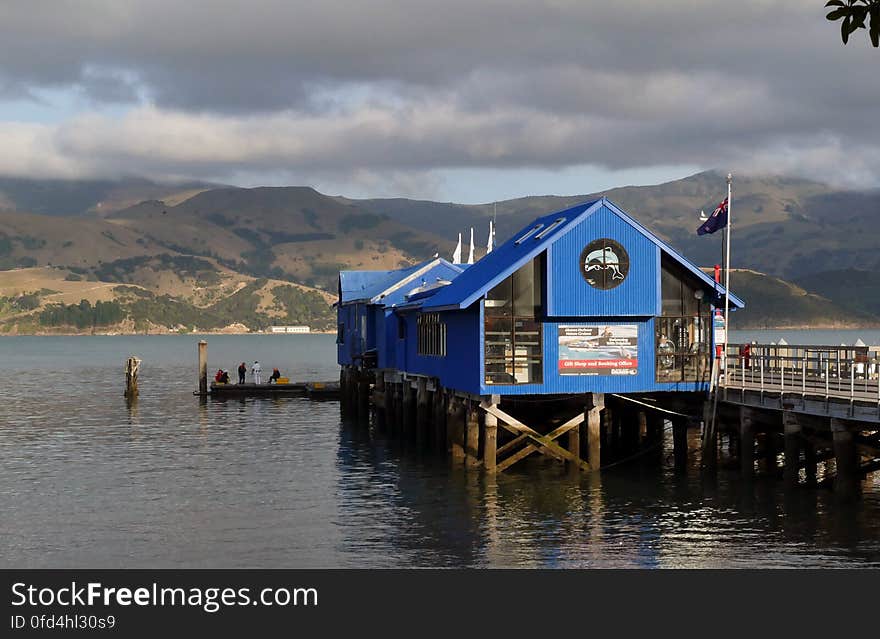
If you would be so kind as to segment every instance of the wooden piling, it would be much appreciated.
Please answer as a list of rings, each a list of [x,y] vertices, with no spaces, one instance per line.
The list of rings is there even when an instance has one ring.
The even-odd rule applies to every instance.
[[[415,420],[416,422],[416,434],[417,446],[420,450],[426,447],[428,440],[429,414],[428,405],[427,378],[421,377],[417,379]]]
[[[809,483],[815,483],[817,479],[817,457],[815,444],[809,440],[805,440],[803,443],[805,474],[806,481]]]
[[[777,472],[777,454],[778,454],[776,438],[776,433],[772,430],[766,430],[763,434],[763,468],[766,473],[774,477]]]
[[[703,468],[711,472],[717,468],[718,454],[718,426],[716,422],[717,415],[715,413],[717,406],[711,398],[703,403],[702,453],[701,464]]]
[[[406,382],[399,381],[394,384],[395,391],[394,407],[396,427],[398,434],[406,432],[406,411],[405,407],[406,401]]]
[[[369,417],[370,397],[370,372],[360,369],[358,373],[357,390],[358,388],[358,405],[357,407],[359,420],[368,421]]]
[[[448,450],[446,443],[446,418],[445,393],[438,381],[431,395],[432,419],[432,426],[434,434],[434,448],[438,451],[444,451]]]
[[[473,403],[467,402],[466,408],[467,418],[466,447],[466,457],[468,465],[478,465],[479,442],[480,438],[479,425],[479,411]]]
[[[648,439],[648,430],[647,415],[644,410],[639,410],[637,413],[639,440],[641,446],[645,446]]]
[[[613,433],[613,418],[611,408],[606,404],[604,409],[601,412],[601,420],[602,438],[603,440],[601,446],[605,446],[610,447],[612,443]]]
[[[859,482],[858,470],[859,462],[854,433],[848,429],[840,420],[832,419],[831,424],[836,471],[836,475],[834,479],[834,490],[839,496],[850,497],[858,492]]]
[[[450,396],[448,404],[447,419],[447,431],[450,435],[450,449],[451,455],[454,460],[462,460],[465,456],[464,434],[465,428],[464,422],[465,418],[465,412],[460,400],[454,396]]]
[[[676,416],[672,418],[673,430],[674,465],[677,470],[681,470],[686,469],[688,452],[687,431],[687,420],[683,417]]]
[[[484,416],[484,466],[488,472],[496,472],[497,456],[497,417],[487,412]]]
[[[801,434],[801,427],[794,412],[787,410],[783,412],[784,446],[784,478],[786,483],[790,485],[795,485],[798,483],[800,468]]]
[[[754,425],[752,412],[747,407],[740,407],[740,422],[739,426],[740,442],[739,448],[741,473],[743,478],[747,480],[753,478],[754,474],[754,460],[755,446]]]
[[[126,398],[131,400],[136,398],[139,394],[138,381],[139,367],[141,363],[140,359],[132,356],[128,358],[125,369],[126,377],[126,388],[124,394]]]
[[[607,411],[604,404],[604,394],[593,393],[591,406],[587,410],[585,418],[587,437],[587,461],[592,471],[598,470],[601,465],[601,442],[602,414]]]
[[[208,392],[208,379],[207,356],[207,340],[200,340],[198,343],[198,356],[199,378],[199,395],[206,396]]]
[[[570,470],[574,472],[580,472],[581,450],[581,429],[583,425],[582,424],[569,430],[567,435],[568,443],[568,451],[574,456],[576,461],[569,461],[568,464]]]

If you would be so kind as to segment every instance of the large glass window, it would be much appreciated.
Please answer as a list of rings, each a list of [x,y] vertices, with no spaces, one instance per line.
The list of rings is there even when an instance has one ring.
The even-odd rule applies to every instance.
[[[656,359],[656,378],[658,382],[707,381],[710,374],[711,310],[693,276],[674,264],[663,261],[661,271],[662,316],[655,319]]]
[[[493,384],[542,383],[543,377],[542,335],[541,315],[544,268],[543,254],[522,267],[488,293],[485,302],[485,321],[484,330],[485,352],[485,383]]]

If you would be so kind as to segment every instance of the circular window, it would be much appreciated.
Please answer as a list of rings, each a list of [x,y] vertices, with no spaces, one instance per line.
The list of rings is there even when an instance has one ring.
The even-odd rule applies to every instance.
[[[582,276],[592,286],[601,290],[608,290],[614,288],[623,282],[627,276],[629,268],[629,257],[624,248],[617,242],[607,238],[602,238],[589,243],[583,250],[580,257],[580,268]]]

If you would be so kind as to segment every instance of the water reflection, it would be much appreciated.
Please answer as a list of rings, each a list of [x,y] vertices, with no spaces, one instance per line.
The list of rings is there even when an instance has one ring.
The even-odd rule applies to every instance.
[[[364,512],[361,519],[343,524],[344,533],[338,550],[356,565],[365,545],[380,548],[390,565],[446,565],[560,567],[744,567],[852,565],[880,565],[878,535],[876,494],[868,490],[859,504],[837,504],[831,491],[786,487],[784,482],[762,477],[743,484],[736,472],[722,471],[707,477],[694,461],[681,473],[675,471],[667,454],[609,472],[571,478],[559,464],[536,458],[522,469],[494,476],[451,462],[443,454],[427,455],[387,437],[377,428],[347,420],[341,427],[339,455],[340,511],[349,517],[363,502],[387,515],[380,518]]]
[[[126,340],[90,339],[0,341],[0,457],[0,565],[7,567],[374,567],[412,566],[627,567],[880,566],[880,491],[876,479],[865,485],[861,501],[841,504],[830,490],[787,488],[784,482],[758,476],[749,484],[723,466],[710,481],[700,471],[695,454],[679,474],[674,470],[669,433],[663,450],[598,475],[571,476],[560,464],[536,456],[495,477],[450,461],[444,453],[416,450],[414,438],[402,441],[380,422],[365,424],[341,417],[338,403],[292,398],[211,398],[204,402],[193,396],[195,337],[145,340],[137,350],[144,354],[137,402],[121,402],[120,361],[133,348]],[[320,378],[332,379],[334,340],[321,336],[302,350],[281,338],[210,338],[209,357],[269,361],[288,358]]]

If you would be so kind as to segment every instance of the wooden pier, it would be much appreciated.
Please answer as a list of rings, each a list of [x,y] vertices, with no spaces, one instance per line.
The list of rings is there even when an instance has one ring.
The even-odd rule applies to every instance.
[[[704,456],[710,467],[719,461],[718,442],[726,438],[729,444],[725,463],[738,465],[744,479],[751,479],[758,473],[782,477],[789,485],[816,484],[831,486],[842,496],[855,496],[865,476],[880,469],[880,385],[877,352],[866,346],[857,347],[768,345],[751,345],[746,352],[741,345],[730,345],[725,358],[725,367],[716,387],[715,428],[710,427],[704,437]]]
[[[340,375],[340,395],[343,411],[366,423],[372,411],[376,422],[393,436],[415,443],[417,447],[444,452],[453,460],[494,473],[506,471],[523,460],[537,455],[550,458],[576,472],[592,472],[621,459],[661,450],[667,422],[673,433],[675,467],[684,469],[688,457],[687,427],[700,425],[698,419],[671,407],[699,415],[704,401],[702,393],[684,393],[664,398],[644,397],[644,401],[613,394],[589,393],[585,394],[530,397],[477,396],[445,388],[434,378],[386,370],[373,370],[345,365]]]
[[[277,383],[268,381],[260,384],[250,383],[235,384],[229,383],[208,382],[207,349],[207,340],[200,340],[198,344],[198,376],[199,390],[193,394],[203,397],[211,396],[216,398],[247,397],[299,396],[317,400],[332,399],[338,399],[340,395],[340,384],[336,381],[313,381]]]

